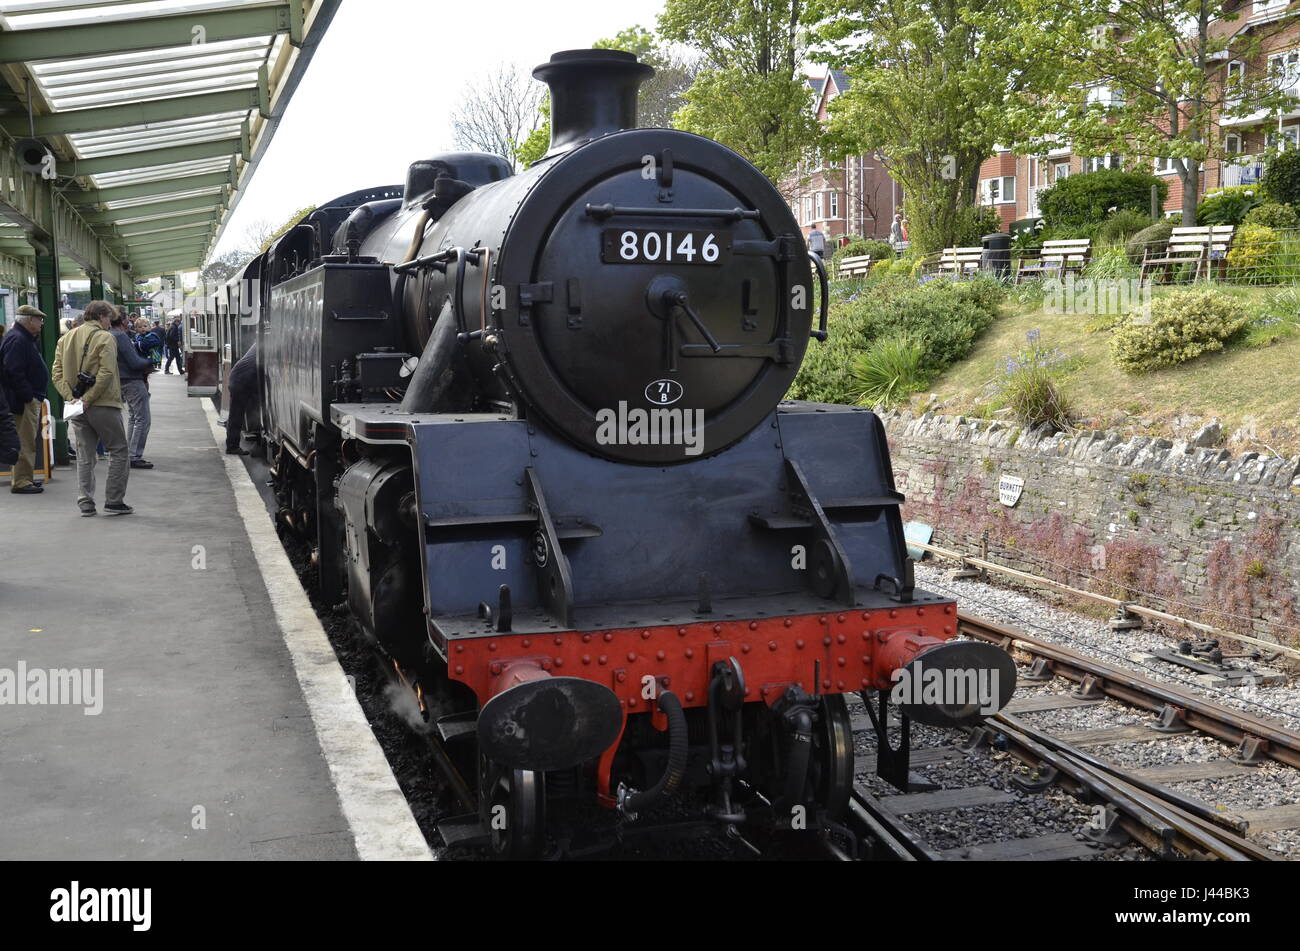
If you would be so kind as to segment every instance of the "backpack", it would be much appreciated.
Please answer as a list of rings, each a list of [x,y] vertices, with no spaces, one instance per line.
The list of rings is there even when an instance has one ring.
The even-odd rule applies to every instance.
[[[156,365],[161,364],[162,360],[164,344],[158,332],[151,330],[137,336],[133,341],[138,353]]]

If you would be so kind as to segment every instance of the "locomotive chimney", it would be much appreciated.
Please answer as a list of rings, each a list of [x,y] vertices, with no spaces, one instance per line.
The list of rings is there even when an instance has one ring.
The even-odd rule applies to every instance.
[[[638,61],[634,54],[618,50],[585,49],[558,52],[532,72],[534,77],[547,83],[550,89],[551,107],[551,136],[548,156],[560,153],[598,136],[636,127],[638,90],[641,83],[654,74],[654,68]]]

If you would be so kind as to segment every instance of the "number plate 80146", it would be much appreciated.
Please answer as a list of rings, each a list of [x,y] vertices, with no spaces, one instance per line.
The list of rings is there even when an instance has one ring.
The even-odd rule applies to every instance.
[[[602,233],[602,259],[603,263],[698,265],[717,266],[724,263],[731,251],[731,238],[728,232],[694,230],[644,229],[605,229]]]

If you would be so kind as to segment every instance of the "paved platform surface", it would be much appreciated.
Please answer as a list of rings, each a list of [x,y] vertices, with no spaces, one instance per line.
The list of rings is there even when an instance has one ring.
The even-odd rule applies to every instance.
[[[347,773],[347,763],[326,760],[283,630],[236,504],[236,496],[202,400],[187,398],[183,377],[155,375],[151,380],[153,425],[146,452],[156,469],[131,471],[126,498],[136,514],[109,518],[102,513],[106,463],[97,468],[97,518],[81,518],[77,513],[75,469],[60,468],[41,496],[17,496],[0,485],[0,735],[0,859],[349,859],[365,853],[330,774]],[[95,671],[102,672],[102,694],[90,705],[20,705],[4,692],[26,666],[28,699],[34,670],[77,669],[92,671],[83,684],[93,690]]]

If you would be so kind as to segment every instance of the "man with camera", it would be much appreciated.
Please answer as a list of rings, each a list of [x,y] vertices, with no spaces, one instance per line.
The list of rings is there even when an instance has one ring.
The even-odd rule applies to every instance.
[[[95,481],[96,443],[102,441],[110,457],[104,512],[109,515],[131,514],[134,510],[123,501],[129,475],[129,454],[122,414],[121,382],[119,376],[117,343],[109,330],[116,311],[112,304],[98,300],[87,305],[84,324],[59,340],[53,368],[53,383],[64,399],[73,402],[80,401],[81,411],[71,418],[70,425],[76,439],[79,489],[78,506],[83,517],[97,514],[94,498]]]

